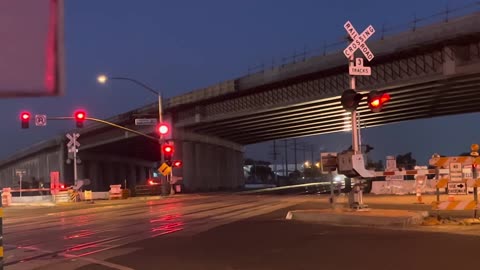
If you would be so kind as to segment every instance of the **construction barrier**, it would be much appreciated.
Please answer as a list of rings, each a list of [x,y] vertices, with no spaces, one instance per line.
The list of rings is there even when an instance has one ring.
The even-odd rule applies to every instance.
[[[76,202],[80,201],[80,197],[78,191],[71,189],[67,191],[68,193],[70,203],[71,202]]]
[[[432,203],[434,211],[435,210],[473,210],[478,209],[478,205],[476,201],[474,200],[470,200],[472,201],[441,201],[439,202],[435,201]]]
[[[120,199],[122,198],[122,194],[121,185],[110,185],[109,197],[110,201],[112,199]]]
[[[93,199],[93,195],[91,190],[89,191],[90,190],[85,190],[84,193],[84,200],[87,201],[92,201]]]
[[[69,202],[70,200],[69,194],[68,191],[60,191],[56,194],[58,195],[54,195],[54,199],[56,203],[62,203]]]
[[[2,205],[3,207],[11,205],[12,201],[12,199],[11,188],[3,188],[2,191]]]

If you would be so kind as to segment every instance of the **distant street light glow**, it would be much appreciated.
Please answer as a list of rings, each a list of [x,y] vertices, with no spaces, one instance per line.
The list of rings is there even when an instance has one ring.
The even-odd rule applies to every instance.
[[[97,77],[97,81],[101,84],[105,84],[107,82],[108,78],[106,75],[100,75]]]

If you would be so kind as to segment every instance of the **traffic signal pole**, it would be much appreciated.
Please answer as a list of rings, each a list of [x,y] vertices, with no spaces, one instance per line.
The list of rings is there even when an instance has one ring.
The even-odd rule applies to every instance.
[[[170,183],[173,178],[173,172],[169,173],[171,174],[166,175],[162,184],[162,189],[161,187],[162,195],[166,196],[168,192],[167,185],[169,183]],[[159,124],[163,124],[163,110],[162,97],[160,93],[158,93],[158,114]],[[163,164],[165,161],[165,159],[163,151],[163,147],[164,139],[163,134],[160,133],[159,144],[160,151],[161,155],[160,164]],[[170,189],[170,194],[173,194],[172,189]],[[168,131],[171,132],[173,131]]]

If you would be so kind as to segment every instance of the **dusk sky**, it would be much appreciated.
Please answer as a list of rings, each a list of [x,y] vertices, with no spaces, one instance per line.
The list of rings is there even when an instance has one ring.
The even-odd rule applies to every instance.
[[[65,0],[65,41],[67,82],[65,95],[60,97],[2,99],[0,103],[0,112],[3,116],[0,146],[0,160],[25,147],[73,128],[75,123],[65,122],[49,122],[47,127],[41,128],[32,124],[29,130],[20,129],[19,114],[23,109],[35,114],[45,113],[50,116],[70,116],[76,108],[85,108],[91,117],[105,118],[134,109],[155,101],[155,97],[148,92],[127,82],[115,81],[106,86],[98,85],[95,79],[99,73],[116,76],[125,76],[137,79],[163,92],[166,98],[246,75],[249,66],[272,62],[272,58],[278,60],[304,48],[319,49],[326,42],[335,42],[345,35],[343,24],[349,19],[360,32],[371,23],[378,30],[385,22],[387,26],[409,23],[414,16],[425,17],[443,11],[448,3],[452,7],[460,7],[473,2],[472,0],[405,0],[401,1],[369,0],[358,1],[346,0],[329,1],[323,0],[298,0],[294,1],[276,0],[245,0],[239,1],[217,0],[194,1],[130,0]],[[480,143],[478,124],[479,113],[405,122],[365,130],[362,134],[363,141],[375,147],[370,157],[377,160],[386,156],[413,152],[419,163],[427,164],[429,156],[436,152],[446,155],[454,155],[468,151],[471,143]],[[317,151],[341,151],[350,146],[351,134],[344,132],[300,139],[316,145]],[[247,147],[246,156],[270,161],[271,142]]]

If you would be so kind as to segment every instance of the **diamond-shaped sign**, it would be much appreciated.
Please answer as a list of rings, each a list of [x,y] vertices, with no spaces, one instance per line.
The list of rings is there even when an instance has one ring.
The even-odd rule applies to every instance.
[[[158,168],[158,170],[162,175],[166,176],[170,174],[172,170],[172,169],[168,164],[164,163]]]

